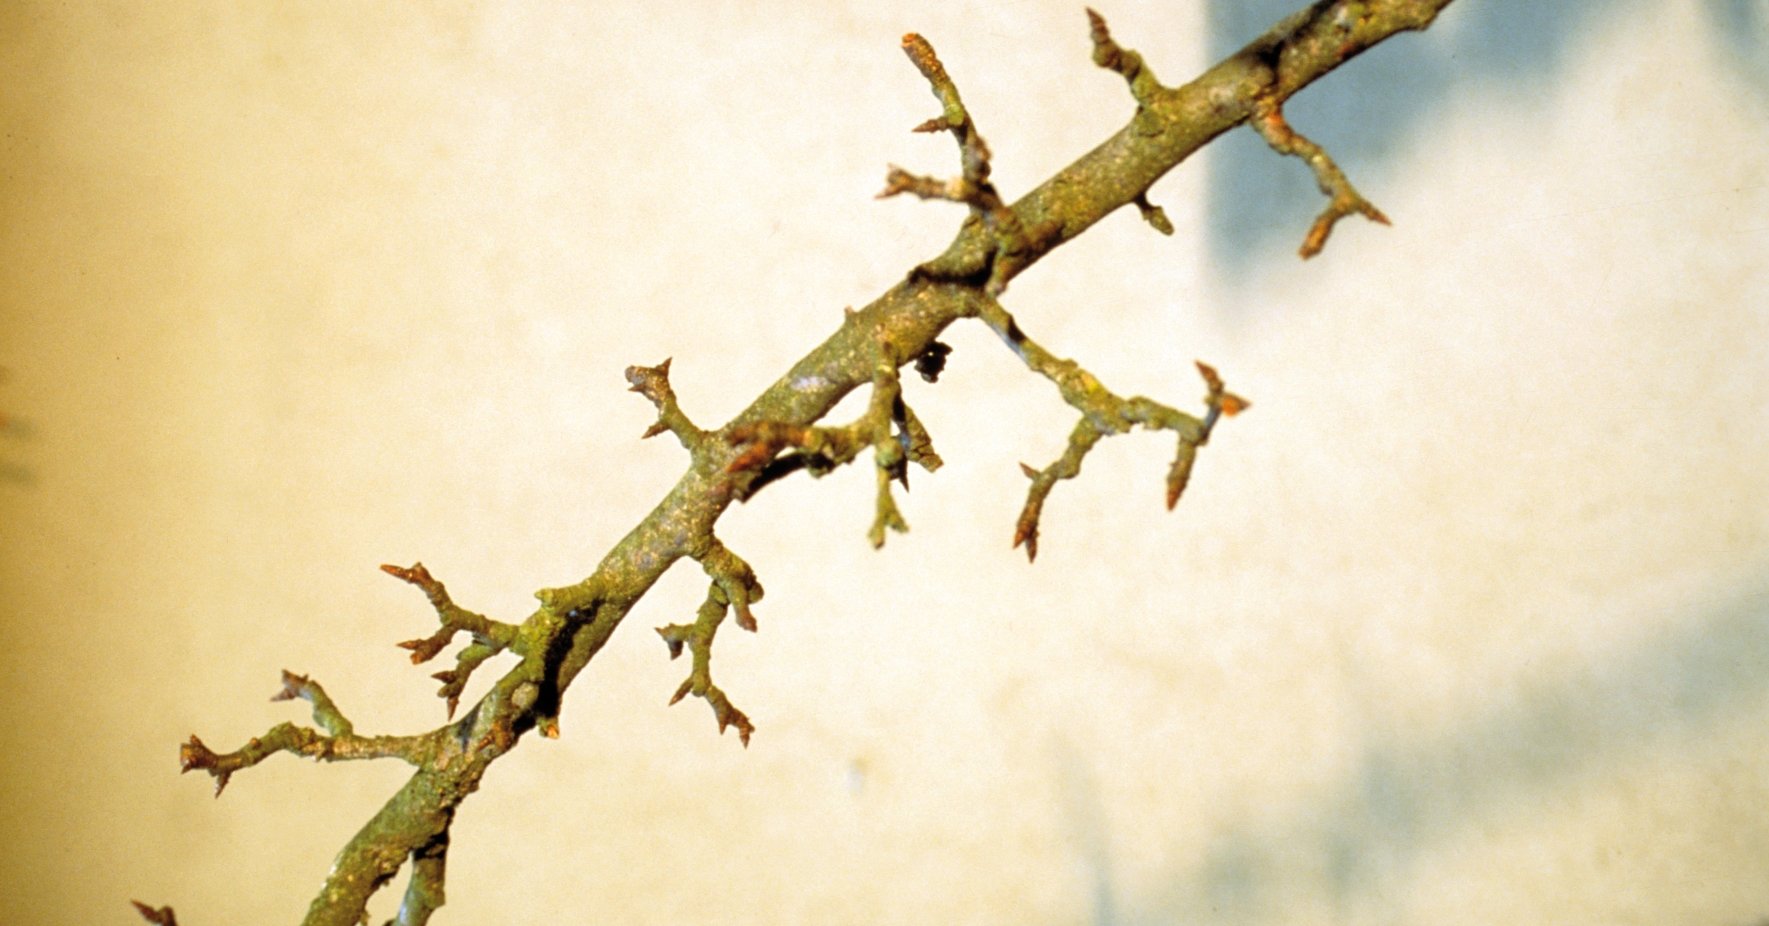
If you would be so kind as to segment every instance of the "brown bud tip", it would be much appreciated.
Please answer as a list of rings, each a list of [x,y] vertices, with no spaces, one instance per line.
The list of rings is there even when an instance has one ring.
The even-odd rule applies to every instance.
[[[154,908],[139,901],[132,900],[131,903],[143,919],[158,926],[178,926],[173,909],[169,906]]]
[[[1250,401],[1235,394],[1224,392],[1219,400],[1219,406],[1224,416],[1231,417],[1240,413],[1250,407]]]
[[[379,568],[386,573],[409,583],[422,586],[434,582],[433,578],[421,562],[415,562],[412,567],[406,568],[387,564],[383,564]]]
[[[684,681],[675,692],[667,704],[672,706],[682,700],[690,691],[692,687],[692,679]]]
[[[901,42],[902,48],[915,65],[931,83],[945,80],[944,69],[930,43],[917,33],[909,33],[904,35]]]
[[[1195,444],[1182,442],[1176,456],[1175,461],[1170,469],[1166,483],[1166,501],[1168,511],[1173,510],[1189,481],[1191,471],[1197,452]]]
[[[1038,533],[1036,524],[1023,522],[1017,526],[1013,541],[1013,548],[1024,546],[1028,557],[1028,562],[1035,562],[1037,550],[1037,539]]]
[[[279,701],[292,700],[300,697],[302,688],[310,682],[306,676],[298,675],[285,669],[282,673],[282,689],[269,699],[274,702]]]
[[[1212,393],[1220,391],[1223,387],[1222,381],[1215,368],[1200,360],[1195,362],[1197,368]]]
[[[558,739],[560,736],[560,730],[557,718],[553,717],[549,717],[542,721],[539,728],[543,736],[550,739]]]
[[[186,742],[180,745],[180,767],[181,774],[195,769],[204,769],[214,767],[217,756],[193,733]]]
[[[1037,479],[1039,475],[1039,471],[1027,464],[1020,462],[1019,466],[1023,474],[1029,479]]]
[[[669,651],[672,660],[680,657],[683,651],[684,645],[680,629],[674,625],[656,628],[656,632],[662,637]]]

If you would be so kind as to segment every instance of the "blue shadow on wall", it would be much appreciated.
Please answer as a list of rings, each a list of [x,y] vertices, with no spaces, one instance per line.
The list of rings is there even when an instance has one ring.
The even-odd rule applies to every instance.
[[[1523,108],[1547,99],[1562,62],[1578,47],[1578,37],[1600,19],[1625,14],[1638,0],[1463,0],[1450,6],[1427,33],[1398,35],[1296,95],[1284,108],[1293,128],[1323,145],[1359,189],[1380,208],[1383,190],[1403,167],[1394,158],[1410,145],[1428,149],[1431,119],[1455,94],[1495,87]],[[1209,258],[1224,282],[1232,286],[1254,275],[1264,260],[1294,261],[1303,236],[1324,203],[1307,168],[1297,159],[1277,156],[1249,129],[1242,126],[1220,139],[1210,148],[1207,217]],[[1216,0],[1208,9],[1210,61],[1227,57],[1297,8],[1296,0]],[[1342,224],[1337,234],[1377,234],[1355,217]],[[1751,16],[1741,1],[1734,16]]]
[[[1705,11],[1716,45],[1722,53],[1722,61],[1750,83],[1760,103],[1769,95],[1769,0],[1706,0]]]
[[[1769,584],[1723,592],[1695,604],[1685,619],[1640,642],[1611,662],[1564,675],[1532,678],[1497,692],[1491,706],[1423,741],[1370,734],[1360,763],[1335,786],[1217,836],[1186,870],[1172,872],[1161,889],[1125,894],[1112,871],[1108,825],[1084,758],[1059,750],[1054,765],[1063,796],[1063,819],[1089,871],[1094,926],[1135,926],[1187,922],[1253,926],[1280,919],[1282,903],[1303,895],[1330,903],[1334,920],[1362,920],[1403,891],[1415,869],[1443,846],[1482,828],[1565,807],[1582,784],[1606,773],[1689,751],[1725,721],[1769,709]]]

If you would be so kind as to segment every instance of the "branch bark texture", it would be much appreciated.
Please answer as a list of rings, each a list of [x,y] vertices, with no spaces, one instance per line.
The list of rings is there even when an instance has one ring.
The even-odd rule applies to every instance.
[[[840,325],[735,418],[714,430],[694,425],[667,382],[670,362],[627,369],[628,383],[659,410],[645,437],[671,432],[690,455],[690,466],[666,497],[581,580],[538,591],[539,607],[519,623],[501,623],[460,607],[423,565],[381,568],[422,591],[440,618],[435,635],[402,643],[416,663],[436,657],[461,633],[469,635],[452,668],[436,674],[451,719],[470,672],[505,651],[520,659],[463,716],[424,734],[362,736],[314,680],[288,672],[273,700],[308,699],[319,729],[281,724],[232,753],[216,753],[194,736],[180,750],[183,768],[209,771],[219,792],[232,775],[282,750],[325,760],[396,757],[417,767],[413,777],[343,848],[303,921],[310,926],[346,926],[362,922],[369,897],[410,860],[413,870],[395,924],[422,924],[441,906],[450,826],[459,803],[477,788],[486,769],[534,730],[557,737],[561,696],[657,580],[684,557],[697,562],[709,578],[705,601],[690,622],[658,628],[672,658],[688,651],[693,666],[674,698],[693,695],[709,703],[719,728],[735,727],[745,744],[756,727],[711,679],[711,647],[727,615],[752,632],[763,590],[753,570],[713,533],[723,511],[798,469],[820,474],[871,452],[878,476],[878,505],[869,535],[875,544],[906,526],[891,497],[893,483],[907,484],[908,465],[939,466],[930,437],[902,398],[898,372],[910,364],[927,380],[937,377],[948,349],[936,339],[947,326],[969,317],[982,320],[1035,372],[1051,380],[1080,417],[1063,457],[1043,469],[1023,467],[1033,482],[1013,540],[1035,556],[1042,503],[1056,482],[1078,474],[1082,458],[1100,439],[1138,426],[1174,432],[1179,446],[1166,483],[1170,508],[1187,483],[1196,454],[1220,419],[1247,406],[1208,365],[1198,364],[1207,388],[1200,417],[1142,397],[1119,398],[1074,361],[1060,359],[1028,338],[999,300],[1014,277],[1121,206],[1134,205],[1157,230],[1170,234],[1173,227],[1146,194],[1153,183],[1215,137],[1251,119],[1276,150],[1306,159],[1331,203],[1306,240],[1304,252],[1318,251],[1335,219],[1352,211],[1382,219],[1323,152],[1284,124],[1280,107],[1290,96],[1374,45],[1400,32],[1426,28],[1450,0],[1323,0],[1302,9],[1189,84],[1165,87],[1142,56],[1118,44],[1100,14],[1087,11],[1095,62],[1126,80],[1135,112],[1123,129],[1022,198],[1008,204],[990,182],[990,150],[930,43],[915,34],[903,38],[904,51],[929,84],[941,110],[917,130],[951,132],[959,145],[960,176],[944,181],[891,168],[883,195],[905,193],[966,203],[970,212],[950,246]],[[846,426],[817,425],[847,393],[869,385],[874,392],[865,414]],[[171,910],[137,906],[150,921],[171,922]]]

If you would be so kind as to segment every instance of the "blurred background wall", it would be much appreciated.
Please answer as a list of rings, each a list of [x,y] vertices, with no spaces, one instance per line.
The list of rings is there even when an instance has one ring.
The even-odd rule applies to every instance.
[[[683,672],[648,629],[690,615],[705,579],[686,567],[666,577],[567,697],[562,740],[533,742],[497,766],[457,820],[444,922],[684,923],[1759,923],[1769,911],[1769,213],[1769,8],[1760,0],[1540,4],[1470,0],[1311,88],[1289,110],[1396,224],[1343,223],[1317,261],[1292,254],[1321,203],[1304,168],[1238,131],[1154,188],[1179,232],[1167,239],[1120,213],[1016,280],[1005,301],[1032,335],[1117,388],[1197,407],[1193,357],[1209,359],[1255,407],[1217,432],[1177,513],[1160,510],[1169,441],[1137,435],[1106,442],[1048,504],[1037,566],[1007,548],[1025,484],[1014,464],[1055,458],[1073,415],[978,326],[954,328],[947,376],[907,387],[948,465],[902,500],[914,532],[869,550],[870,476],[861,468],[775,487],[719,527],[767,584],[760,633],[721,639],[715,677],[759,727],[746,751],[696,701],[665,708]],[[1121,126],[1132,108],[1119,78],[1093,68],[1080,6],[1066,3],[428,5],[13,2],[0,7],[0,412],[0,858],[0,897],[16,923],[128,923],[128,898],[174,904],[189,925],[298,920],[337,849],[405,777],[400,766],[269,760],[212,800],[208,780],[177,776],[176,744],[193,731],[223,749],[303,711],[267,701],[283,668],[314,675],[366,732],[416,732],[443,720],[432,682],[391,645],[434,625],[423,598],[374,568],[422,559],[466,606],[520,620],[536,588],[577,580],[669,488],[686,460],[668,440],[637,441],[653,412],[625,389],[623,366],[670,357],[683,406],[703,425],[724,421],[858,306],[950,240],[958,207],[872,198],[888,162],[939,175],[956,169],[950,139],[908,134],[936,105],[897,47],[908,29],[935,43],[994,151],[998,186],[1016,197]],[[1188,1],[1101,9],[1169,84],[1186,80],[1297,4]]]

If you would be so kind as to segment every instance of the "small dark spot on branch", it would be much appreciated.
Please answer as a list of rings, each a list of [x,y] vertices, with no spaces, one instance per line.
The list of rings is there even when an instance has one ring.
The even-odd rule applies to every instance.
[[[950,346],[935,339],[916,359],[913,365],[916,371],[927,383],[935,383],[944,369],[946,360],[952,351]]]

